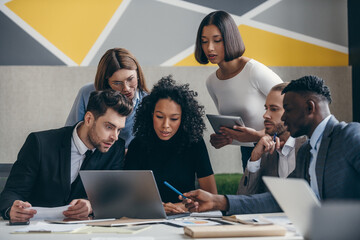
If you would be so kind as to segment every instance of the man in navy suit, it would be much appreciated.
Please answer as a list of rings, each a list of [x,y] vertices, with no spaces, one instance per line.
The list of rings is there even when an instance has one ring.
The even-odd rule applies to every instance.
[[[93,212],[79,175],[79,170],[117,170],[122,168],[125,150],[124,141],[118,138],[120,131],[125,125],[126,116],[132,112],[132,104],[121,94],[113,90],[104,90],[106,91],[93,92],[90,97],[84,121],[78,123],[74,126],[33,133],[29,135],[19,153],[17,160],[13,166],[4,189],[0,197],[0,210],[4,219],[9,219],[13,222],[25,222],[32,218],[37,212],[31,206],[52,207],[68,205],[72,205],[63,213],[65,217],[74,218],[84,218]]]
[[[298,137],[304,135],[308,136],[309,141],[303,145],[299,150],[296,159],[296,168],[288,177],[303,178],[307,180],[315,193],[321,200],[334,199],[360,199],[360,123],[350,123],[338,122],[335,117],[331,115],[329,108],[331,101],[330,90],[324,84],[323,80],[315,76],[305,76],[299,79],[291,81],[287,87],[282,91],[284,95],[283,106],[285,111],[282,118],[292,137]],[[190,198],[183,201],[190,211],[198,211],[221,210],[228,214],[271,212],[282,211],[270,193],[257,194],[248,196],[242,195],[215,195],[199,190],[183,194]]]

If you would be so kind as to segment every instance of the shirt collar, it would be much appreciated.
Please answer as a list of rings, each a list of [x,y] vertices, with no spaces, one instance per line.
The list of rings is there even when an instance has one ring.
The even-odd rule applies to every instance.
[[[295,144],[295,139],[293,137],[289,136],[289,137],[285,143],[282,149],[281,150],[277,150],[280,155],[280,152],[283,156],[287,156],[291,151],[294,148]]]
[[[312,148],[312,149],[317,150],[316,148],[317,144],[321,138],[325,129],[326,126],[331,116],[330,114],[329,116],[328,116],[320,122],[320,123],[315,129],[310,139],[310,144]]]
[[[135,106],[136,105],[139,99],[139,90],[138,88],[135,92],[135,95],[133,99],[132,98],[133,106]]]
[[[82,155],[86,153],[87,150],[89,150],[85,144],[83,142],[78,135],[77,130],[77,128],[81,126],[82,123],[83,125],[83,121],[80,121],[75,127],[73,131],[72,136],[75,146],[80,154]],[[93,152],[96,149],[92,149]]]

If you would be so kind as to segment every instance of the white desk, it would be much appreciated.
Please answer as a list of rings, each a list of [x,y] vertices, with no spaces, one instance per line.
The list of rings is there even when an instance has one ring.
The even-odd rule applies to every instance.
[[[114,234],[110,233],[94,234],[70,234],[48,233],[42,233],[38,234],[34,233],[20,234],[11,234],[15,229],[25,227],[23,226],[8,226],[8,221],[0,220],[0,240],[24,240],[22,239],[30,240],[60,240],[64,239],[69,240],[89,240],[94,237],[111,237],[122,238],[151,237],[155,239],[173,240],[180,239],[193,239],[185,235],[184,236],[183,228],[179,228],[162,224],[153,224],[150,228],[135,234]],[[271,240],[277,240],[282,239],[291,240],[289,239],[300,240],[304,238],[296,236],[292,233],[288,233],[286,237],[265,237],[237,238],[199,238],[202,239],[227,239],[258,240],[262,239]],[[30,224],[34,224],[34,222]]]

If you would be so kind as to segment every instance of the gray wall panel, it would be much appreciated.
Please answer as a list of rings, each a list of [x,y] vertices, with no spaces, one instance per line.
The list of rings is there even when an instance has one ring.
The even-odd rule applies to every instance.
[[[195,43],[196,34],[198,26],[204,15],[199,13],[152,0],[136,0],[131,2],[126,11],[123,15],[97,53],[89,65],[96,66],[101,57],[108,49],[116,47],[122,47],[131,51],[142,65],[152,66],[161,64],[167,60]]]
[[[286,0],[280,2],[252,19],[306,35],[333,43],[343,46],[348,46],[347,19],[347,0]]]
[[[38,42],[25,32],[17,25],[1,12],[0,13],[0,31],[1,35],[0,40],[0,65],[65,65],[62,61],[55,56],[45,48]]]

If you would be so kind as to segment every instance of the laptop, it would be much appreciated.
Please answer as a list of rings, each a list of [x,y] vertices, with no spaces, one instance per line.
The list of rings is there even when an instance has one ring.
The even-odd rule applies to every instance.
[[[320,240],[324,239],[329,240],[336,240],[340,239],[345,240],[360,239],[360,229],[359,225],[360,221],[360,201],[348,200],[349,201],[341,200],[332,200],[330,201],[326,201],[322,203],[321,208],[315,208],[313,212],[311,234],[311,239],[316,240]]]
[[[282,209],[288,217],[293,223],[295,227],[300,233],[305,238],[309,238],[311,230],[311,224],[312,214],[315,209],[320,208],[320,203],[314,192],[312,190],[307,182],[303,179],[288,178],[286,179],[275,177],[264,176],[263,180],[270,191]]]
[[[90,171],[80,171],[80,176],[89,200],[92,206],[94,214],[96,219],[117,218],[123,217],[145,219],[171,219],[185,216],[190,214],[177,214],[170,216],[166,215],[162,202],[152,171],[148,170],[144,171],[132,170],[92,170]]]

